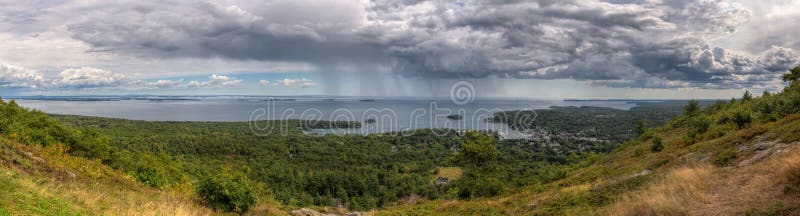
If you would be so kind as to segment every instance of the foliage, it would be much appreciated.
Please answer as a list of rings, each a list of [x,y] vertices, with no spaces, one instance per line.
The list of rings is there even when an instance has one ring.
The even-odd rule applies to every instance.
[[[641,101],[635,101],[636,106],[626,110],[603,107],[552,107],[548,109],[544,109],[498,112],[489,120],[493,122],[505,122],[511,129],[524,130],[532,130],[537,133],[543,133],[547,137],[557,139],[559,144],[580,146],[593,151],[607,152],[628,139],[642,134],[636,132],[637,123],[641,120],[645,129],[647,125],[662,125],[670,119],[679,115],[684,104],[680,101],[663,101],[659,102]],[[592,138],[596,141],[589,141],[581,138]]]
[[[109,141],[115,150],[108,164],[155,188],[182,188],[204,179],[208,173],[219,172],[220,167],[234,167],[238,170],[247,170],[247,179],[256,184],[257,189],[265,191],[266,200],[273,197],[287,206],[306,206],[310,205],[341,206],[354,210],[364,210],[381,207],[404,198],[417,195],[430,199],[445,198],[457,198],[459,189],[472,187],[477,183],[486,186],[470,197],[495,194],[490,192],[522,187],[532,184],[549,182],[565,177],[570,149],[579,150],[581,146],[565,146],[563,151],[539,144],[533,145],[523,140],[498,140],[491,134],[472,132],[463,133],[447,130],[424,130],[395,134],[307,136],[299,128],[304,123],[293,120],[272,122],[286,125],[269,134],[265,136],[253,136],[247,123],[201,122],[151,122],[90,117],[56,115],[62,122],[84,128],[91,128],[108,137],[115,137]],[[464,167],[464,178],[446,185],[436,185],[434,181],[436,167]],[[465,154],[464,161],[447,160],[455,155],[456,150]],[[493,169],[476,169],[468,168],[486,165],[491,162]],[[472,173],[489,179],[469,178]],[[501,187],[495,187],[497,182],[502,183]]]
[[[431,205],[424,205],[426,211],[447,214],[471,214],[469,210],[485,208],[500,209],[503,215],[660,215],[712,214],[795,215],[800,209],[796,201],[800,190],[797,154],[792,150],[734,168],[718,168],[704,165],[709,155],[708,163],[723,167],[734,165],[740,157],[753,157],[756,152],[763,151],[761,143],[767,140],[777,140],[783,143],[789,143],[800,140],[800,94],[800,85],[796,81],[779,92],[741,100],[719,101],[702,108],[698,104],[695,111],[685,112],[664,126],[651,129],[644,135],[626,142],[596,163],[584,168],[568,169],[564,179],[493,199],[484,199],[457,202],[441,201]],[[476,171],[467,170],[465,175],[474,180],[495,177],[490,166]],[[546,145],[551,143],[525,142],[501,142],[496,145],[502,153],[500,161],[507,153],[504,149],[508,143],[513,147]],[[520,128],[530,129],[549,124],[556,125],[554,118],[543,115],[537,109],[540,118],[550,118]],[[670,150],[645,154],[644,149],[669,141]],[[717,190],[731,184],[742,186],[743,190]],[[691,132],[697,140],[692,140],[692,147],[682,137],[689,137]],[[412,211],[391,213],[394,215],[413,214],[418,208],[412,207]],[[587,153],[578,165],[592,161]],[[784,188],[786,194],[777,194],[776,186]],[[790,161],[782,161],[787,154],[796,156]],[[525,126],[512,120],[505,120],[511,125]],[[580,117],[578,119],[590,121],[598,118]],[[732,199],[717,200],[713,197],[728,197]],[[743,183],[742,179],[760,179]],[[633,119],[629,124],[633,129],[636,123]],[[651,140],[653,146],[641,145]],[[555,110],[551,114],[565,111]]]
[[[477,197],[481,197],[494,196],[501,194],[504,190],[505,185],[499,179],[490,177],[482,177],[480,178],[473,178],[460,182],[458,196],[465,199]]]
[[[651,151],[655,152],[659,152],[663,150],[665,146],[661,138],[659,137],[654,137],[652,141]]]
[[[481,166],[495,162],[500,153],[496,148],[491,137],[476,131],[468,131],[464,143],[460,146],[461,150],[457,159],[469,165],[476,166]]]
[[[689,130],[687,134],[688,138],[691,140],[693,140],[702,135],[706,133],[711,125],[711,123],[709,119],[705,117],[697,117],[691,119],[691,123],[689,125]]]
[[[720,166],[727,166],[732,165],[733,161],[737,158],[738,154],[735,148],[727,148],[719,153],[715,156],[713,161],[715,165]]]
[[[22,180],[27,179],[21,175],[2,169],[0,172],[0,215],[84,215],[86,212],[78,208],[71,203],[57,197],[49,196],[45,195],[38,191],[32,191],[23,184]]]
[[[11,138],[23,143],[33,146],[40,146],[44,147],[53,145],[58,143],[66,145],[71,155],[104,161],[109,159],[112,149],[108,144],[109,140],[105,137],[101,136],[94,131],[89,129],[79,130],[61,124],[40,111],[31,111],[17,105],[15,101],[4,102],[0,99],[0,133],[10,135]]]
[[[638,118],[636,122],[636,124],[633,130],[634,130],[635,134],[640,136],[644,134],[646,131],[647,130],[646,123],[642,118]]]
[[[683,110],[683,114],[685,115],[692,116],[697,114],[700,109],[700,106],[698,101],[696,100],[689,100],[689,102],[684,106]]]
[[[737,126],[738,129],[742,129],[749,125],[752,121],[752,116],[750,112],[746,110],[742,109],[738,109],[733,115],[731,119]]]
[[[73,116],[55,116],[61,121],[80,129],[61,124],[41,112],[24,110],[11,102],[3,103],[0,130],[3,135],[33,146],[48,146],[61,143],[69,147],[70,154],[96,159],[124,172],[144,183],[157,188],[179,188],[186,185],[196,185],[197,195],[228,186],[218,182],[242,182],[229,187],[245,194],[253,194],[256,200],[273,196],[286,206],[327,205],[341,205],[352,210],[361,210],[385,206],[404,198],[419,195],[429,199],[456,198],[472,198],[497,195],[527,187],[537,187],[572,175],[575,167],[587,166],[597,161],[595,152],[609,152],[617,143],[631,137],[637,125],[636,119],[642,118],[649,125],[655,125],[679,114],[682,105],[655,107],[651,103],[625,110],[588,107],[563,107],[536,111],[540,116],[531,122],[517,122],[497,116],[491,120],[505,121],[514,128],[523,129],[545,128],[548,134],[566,134],[574,138],[554,136],[547,140],[499,140],[488,134],[473,132],[461,133],[454,131],[420,131],[398,134],[308,136],[302,133],[303,121],[278,121],[286,125],[285,134],[254,136],[246,123],[192,122],[152,122]],[[653,152],[664,148],[662,137],[671,142],[681,139],[666,138],[663,132],[672,129],[680,131],[678,137],[692,133],[694,137],[710,138],[754,124],[772,121],[800,111],[800,87],[795,83],[778,93],[733,103],[717,102],[702,110],[698,100],[684,106],[684,114],[672,121],[682,123],[649,130]],[[433,181],[437,167],[463,167],[463,177],[447,185],[436,185]],[[612,169],[585,170],[576,177],[549,185],[596,180],[600,176],[628,175],[642,170],[622,174]],[[587,203],[594,206],[606,205],[619,193],[589,192],[575,197],[572,204]],[[724,167],[732,164],[738,156],[736,148],[727,146],[725,151],[714,152],[712,162]],[[641,154],[632,159],[651,158],[647,164],[662,164],[669,153]],[[745,124],[736,123],[739,111],[746,113],[741,119],[748,119]],[[248,174],[225,170],[220,167],[230,167]],[[341,123],[322,123],[332,127]],[[648,139],[641,138],[633,141],[641,143]],[[579,140],[586,137],[603,140]],[[647,150],[646,144],[636,148]],[[523,113],[527,111],[513,111],[507,113]],[[80,146],[100,145],[100,148]]]
[[[745,92],[744,92],[742,97],[742,101],[749,101],[753,99],[752,92],[751,94],[749,90],[745,90]]]
[[[198,195],[203,202],[216,209],[228,212],[245,213],[256,203],[256,197],[255,188],[243,174],[232,172],[222,172],[221,174],[205,178],[200,181],[197,191]]]
[[[790,72],[783,75],[783,79],[784,81],[789,83],[792,84],[798,80],[800,80],[800,66],[799,66],[790,70]]]

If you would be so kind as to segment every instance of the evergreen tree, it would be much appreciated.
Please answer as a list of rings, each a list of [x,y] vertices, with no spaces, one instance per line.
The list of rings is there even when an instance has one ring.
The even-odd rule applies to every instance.
[[[696,100],[690,100],[687,105],[683,107],[684,114],[691,116],[696,114],[700,109],[699,102]]]
[[[647,129],[645,121],[641,118],[638,118],[636,124],[634,128],[634,132],[638,135],[640,136],[645,133]]]
[[[746,90],[743,95],[742,100],[743,101],[748,101],[752,100],[752,94],[748,91],[750,90]]]

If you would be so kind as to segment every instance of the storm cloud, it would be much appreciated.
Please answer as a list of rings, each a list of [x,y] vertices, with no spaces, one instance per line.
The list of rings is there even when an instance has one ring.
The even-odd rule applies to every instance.
[[[170,0],[154,2],[133,1],[101,2],[57,6],[74,13],[62,13],[60,17],[67,17],[65,26],[71,37],[89,44],[93,52],[135,56],[139,58],[219,58],[239,60],[278,61],[309,63],[323,69],[339,66],[368,65],[390,68],[391,72],[403,76],[429,78],[474,78],[497,77],[513,79],[569,79],[589,82],[594,85],[618,87],[670,88],[691,87],[721,89],[754,87],[772,89],[781,87],[780,75],[800,62],[792,50],[797,48],[797,41],[784,35],[762,35],[763,40],[770,41],[769,46],[746,44],[759,52],[743,53],[711,45],[714,39],[734,33],[753,18],[751,12],[737,3],[714,0],[639,1],[515,0],[494,1],[478,0],[449,1],[389,0],[359,1],[307,0],[291,1],[195,1]],[[16,15],[3,19],[21,23],[26,16]]]

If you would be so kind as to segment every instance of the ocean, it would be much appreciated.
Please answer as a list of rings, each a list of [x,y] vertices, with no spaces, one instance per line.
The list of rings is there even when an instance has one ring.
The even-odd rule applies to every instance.
[[[153,121],[194,121],[243,122],[255,120],[303,119],[310,120],[349,121],[362,122],[362,128],[312,130],[308,133],[376,133],[433,128],[447,128],[459,130],[494,130],[511,137],[524,136],[510,129],[504,124],[484,121],[498,111],[544,109],[554,106],[592,106],[628,109],[636,105],[630,101],[618,100],[539,100],[513,99],[477,99],[464,103],[446,99],[424,98],[362,98],[340,97],[272,97],[250,96],[201,96],[163,97],[150,96],[146,97],[30,97],[16,98],[17,103],[24,107],[39,110],[48,113],[92,116]]]

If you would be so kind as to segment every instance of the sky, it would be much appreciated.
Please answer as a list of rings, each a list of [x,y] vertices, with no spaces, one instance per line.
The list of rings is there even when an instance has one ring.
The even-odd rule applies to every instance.
[[[743,91],[777,91],[786,86],[779,77],[789,69],[800,65],[800,39],[796,25],[800,22],[800,0],[467,0],[445,1],[395,0],[227,0],[205,1],[167,0],[158,1],[46,0],[15,1],[0,0],[0,96],[45,95],[112,95],[135,94],[175,95],[303,95],[436,97],[447,95],[450,86],[461,81],[473,83],[478,97],[605,99],[610,98],[727,98],[740,96]]]

